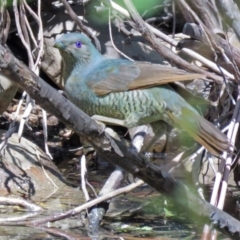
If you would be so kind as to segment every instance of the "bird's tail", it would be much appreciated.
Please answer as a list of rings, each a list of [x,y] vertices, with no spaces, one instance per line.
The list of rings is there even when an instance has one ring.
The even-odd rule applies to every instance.
[[[191,136],[200,144],[204,146],[208,151],[214,155],[218,156],[220,155],[225,151],[229,152],[230,150],[231,152],[231,144],[228,139],[226,135],[224,134],[217,128],[211,123],[205,119],[201,116],[186,108],[182,108],[181,113],[181,115],[177,116],[171,112],[167,110],[167,114],[174,123],[175,126],[179,126],[180,128],[185,130]]]

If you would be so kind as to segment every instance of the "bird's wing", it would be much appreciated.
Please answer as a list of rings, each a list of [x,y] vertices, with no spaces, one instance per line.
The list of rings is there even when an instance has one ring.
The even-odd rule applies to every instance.
[[[174,82],[179,81],[183,81],[190,80],[198,78],[204,78],[206,77],[202,74],[189,73],[183,70],[168,66],[157,64],[151,64],[144,62],[135,62],[136,66],[141,70],[140,75],[129,84],[129,89],[136,89],[150,87]]]
[[[87,77],[87,82],[86,82],[90,88],[94,91],[96,95],[103,95],[107,94],[111,92],[116,92],[125,91],[129,90],[129,84],[134,80],[140,75],[140,70],[136,65],[131,63],[130,61],[126,61],[119,59],[113,59],[112,61],[108,59],[103,62],[102,62],[92,71],[91,71]]]
[[[169,83],[177,81],[190,80],[202,77],[206,77],[201,74],[192,74],[182,70],[175,68],[158,64],[153,64],[145,62],[133,62],[121,60],[109,60],[109,59],[102,63],[93,71],[89,74],[87,83],[90,88],[94,91],[96,95],[103,95],[107,94],[111,92],[115,92],[146,88]]]

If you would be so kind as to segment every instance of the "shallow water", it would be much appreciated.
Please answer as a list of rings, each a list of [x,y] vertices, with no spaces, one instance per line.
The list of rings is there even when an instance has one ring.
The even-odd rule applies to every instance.
[[[146,185],[144,185],[126,195],[114,198],[111,202],[109,210],[103,220],[100,229],[97,239],[142,239],[146,240],[151,239],[200,239],[203,225],[194,222],[190,222],[189,218],[172,203]],[[0,239],[31,239],[35,240],[40,239],[89,239],[86,223],[86,213],[83,212],[77,216],[45,224],[41,226],[19,226],[17,221],[17,224],[11,223],[12,226],[0,226]],[[45,210],[40,214],[30,218],[36,220],[42,217],[50,215],[54,213],[60,213],[85,203],[85,199],[80,189],[66,186],[53,193],[49,193],[49,197],[42,201],[37,203]],[[89,174],[88,178],[90,183],[94,188],[98,193],[109,175],[114,168],[104,161],[99,165],[98,170],[92,170]],[[24,214],[24,211],[18,208],[8,207],[1,211],[1,217],[6,217]],[[77,167],[71,175],[71,181],[78,184],[79,180],[79,171]],[[220,234],[217,239],[227,239]],[[121,185],[127,185],[126,180]]]

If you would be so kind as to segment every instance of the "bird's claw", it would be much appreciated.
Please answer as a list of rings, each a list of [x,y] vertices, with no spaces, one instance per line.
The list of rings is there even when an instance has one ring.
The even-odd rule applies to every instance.
[[[106,126],[103,122],[96,120],[93,118],[100,127],[99,134],[100,132],[100,136],[105,130]]]

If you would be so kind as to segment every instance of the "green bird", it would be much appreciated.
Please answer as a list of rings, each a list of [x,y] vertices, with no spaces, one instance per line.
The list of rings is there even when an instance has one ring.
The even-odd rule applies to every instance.
[[[107,121],[122,125],[128,128],[146,124],[151,124],[155,132],[159,133],[166,123],[178,128],[183,129],[199,143],[205,147],[210,152],[215,155],[219,155],[224,151],[229,151],[231,145],[226,136],[218,129],[204,118],[169,85],[167,83],[177,81],[193,79],[203,75],[188,73],[179,69],[158,64],[154,64],[146,62],[134,62],[122,59],[109,59],[100,54],[91,42],[89,38],[83,34],[79,33],[68,33],[63,35],[54,43],[54,47],[59,49],[63,59],[63,69],[62,73],[65,81],[65,92],[70,101],[71,101],[90,116],[98,115],[106,117]]]

